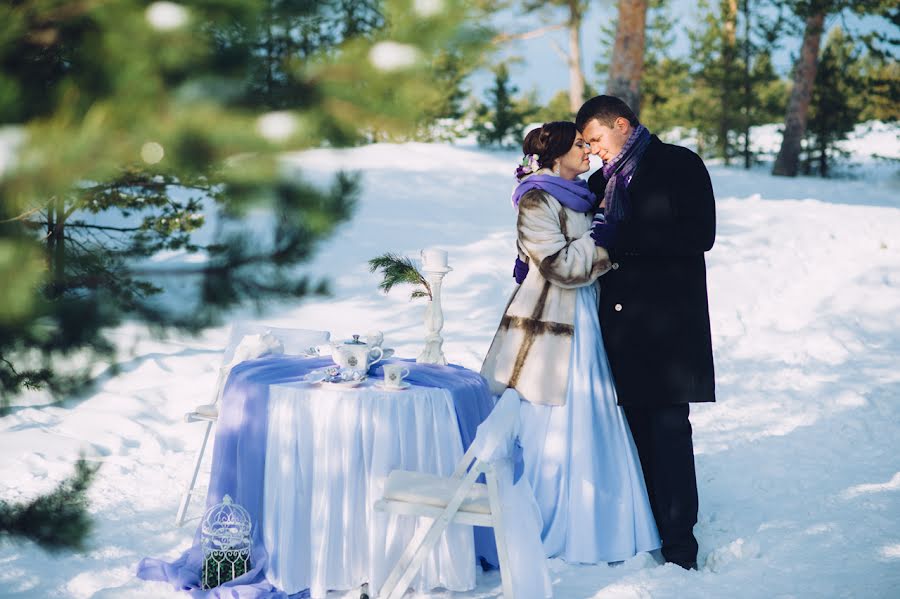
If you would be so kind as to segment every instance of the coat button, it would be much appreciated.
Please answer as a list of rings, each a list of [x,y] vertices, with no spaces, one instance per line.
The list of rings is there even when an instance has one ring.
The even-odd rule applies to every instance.
[[[622,311],[623,307],[621,304],[617,303],[614,307],[614,310],[618,312]]]
[[[617,270],[619,268],[619,264],[616,262],[614,262],[611,266],[611,267],[613,270]]]

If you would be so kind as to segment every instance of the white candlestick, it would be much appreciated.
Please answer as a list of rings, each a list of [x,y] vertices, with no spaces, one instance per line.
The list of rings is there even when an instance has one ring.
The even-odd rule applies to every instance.
[[[446,269],[448,265],[448,252],[437,248],[427,248],[421,252],[423,263],[423,268],[427,270],[429,268]]]
[[[443,339],[440,333],[443,326],[443,318],[441,302],[441,290],[443,277],[451,270],[447,262],[447,252],[443,250],[432,249],[423,251],[423,271],[431,289],[432,299],[428,303],[425,316],[425,347],[417,359],[417,363],[425,363],[446,365],[448,363],[443,353],[442,348]]]

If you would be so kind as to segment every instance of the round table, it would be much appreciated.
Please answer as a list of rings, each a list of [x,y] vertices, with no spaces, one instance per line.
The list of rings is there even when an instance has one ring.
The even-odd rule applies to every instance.
[[[296,381],[270,385],[263,504],[263,540],[270,558],[264,574],[273,585],[291,594],[309,588],[312,598],[325,597],[327,590],[350,590],[367,582],[374,592],[380,587],[419,527],[428,527],[428,521],[374,511],[373,504],[381,497],[386,476],[394,469],[412,470],[449,476],[464,453],[452,395],[447,389],[414,385],[404,390],[384,390],[374,385],[371,378],[356,388],[328,388]],[[475,559],[472,527],[455,525],[449,528],[411,585],[423,591],[438,587],[456,591],[472,590],[475,584]]]

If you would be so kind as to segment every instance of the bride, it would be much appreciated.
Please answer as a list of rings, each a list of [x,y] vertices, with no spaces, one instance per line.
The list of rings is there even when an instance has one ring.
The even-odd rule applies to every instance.
[[[598,315],[599,277],[612,267],[607,252],[590,237],[592,216],[601,207],[579,175],[589,170],[589,148],[572,122],[550,122],[528,133],[523,143],[525,158],[516,173],[519,183],[511,198],[517,211],[517,279],[522,282],[513,292],[481,370],[496,394],[511,386],[522,398],[520,440],[523,450],[526,476],[533,489],[543,518],[542,540],[546,554],[576,563],[616,562],[661,547],[637,453],[624,413],[616,402],[615,389],[605,353]]]

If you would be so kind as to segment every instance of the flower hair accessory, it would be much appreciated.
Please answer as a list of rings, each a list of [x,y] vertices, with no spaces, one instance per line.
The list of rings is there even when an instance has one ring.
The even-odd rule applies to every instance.
[[[529,155],[524,155],[516,170],[516,177],[520,179],[525,176],[537,172],[540,168],[537,154],[531,154]]]

